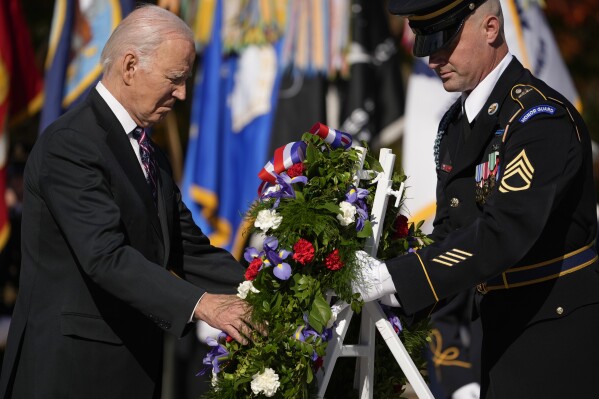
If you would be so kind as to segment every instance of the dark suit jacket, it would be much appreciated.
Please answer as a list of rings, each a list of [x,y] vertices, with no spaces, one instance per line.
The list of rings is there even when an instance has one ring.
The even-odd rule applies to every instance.
[[[154,204],[141,168],[122,126],[96,90],[92,90],[86,101],[67,113],[48,128],[35,145],[26,166],[22,229],[22,266],[19,295],[14,313],[4,360],[0,385],[0,398],[12,390],[14,398],[159,398],[162,363],[162,335],[164,330],[181,337],[189,328],[188,321],[198,300],[203,293],[233,293],[238,283],[243,281],[243,268],[229,253],[212,246],[193,221],[172,178],[168,161],[160,151],[155,152],[159,170],[158,207]]]

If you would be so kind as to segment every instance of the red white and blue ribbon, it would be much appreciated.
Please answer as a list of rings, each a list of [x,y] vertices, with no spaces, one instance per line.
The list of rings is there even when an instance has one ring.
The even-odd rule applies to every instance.
[[[265,182],[274,184],[276,180],[275,174],[280,174],[295,164],[302,162],[305,158],[306,143],[302,141],[288,143],[280,147],[275,150],[274,156],[262,169],[258,174],[259,178]]]
[[[302,141],[288,143],[280,147],[275,150],[274,156],[262,169],[258,174],[259,178],[263,181],[258,190],[260,196],[267,184],[275,184],[276,180],[276,175],[285,171],[295,164],[303,162],[307,145],[306,143]],[[318,136],[324,141],[331,145],[335,149],[341,147],[348,149],[352,143],[352,138],[350,134],[333,129],[321,123],[317,123],[310,129],[310,133]]]
[[[351,147],[352,141],[352,137],[350,134],[336,130],[325,125],[321,123],[317,123],[310,129],[310,133],[317,135],[326,142],[330,144],[334,148],[345,147],[343,148],[347,149]]]

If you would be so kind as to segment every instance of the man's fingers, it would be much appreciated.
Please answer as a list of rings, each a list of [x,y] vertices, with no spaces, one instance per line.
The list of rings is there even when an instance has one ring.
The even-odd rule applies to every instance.
[[[248,341],[234,326],[230,325],[224,330],[224,331],[236,341],[242,344],[243,345],[247,345]]]

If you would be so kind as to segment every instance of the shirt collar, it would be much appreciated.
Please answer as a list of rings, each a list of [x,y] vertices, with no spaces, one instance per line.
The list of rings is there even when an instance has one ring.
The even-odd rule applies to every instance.
[[[96,89],[100,95],[106,102],[109,107],[115,115],[122,126],[124,130],[127,134],[133,131],[137,126],[136,122],[134,121],[126,110],[122,105],[108,90],[101,81],[96,85]]]
[[[463,104],[464,110],[470,124],[473,121],[487,101],[492,91],[504,70],[505,70],[513,58],[512,53],[508,53],[499,64],[495,67],[493,71],[483,79],[469,95],[462,93]]]

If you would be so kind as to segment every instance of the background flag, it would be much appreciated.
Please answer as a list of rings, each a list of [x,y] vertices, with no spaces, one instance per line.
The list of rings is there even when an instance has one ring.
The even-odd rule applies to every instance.
[[[134,9],[134,0],[90,0],[86,1],[72,0],[56,0],[55,4],[46,63],[44,101],[40,123],[40,134],[51,123],[69,108],[84,98],[88,91],[99,81],[102,70],[100,63],[101,52],[112,31],[125,16]]]
[[[256,191],[260,184],[258,173],[268,158],[269,139],[280,78],[280,40],[273,45],[265,43],[260,46],[250,45],[242,47],[238,53],[225,54],[222,38],[227,37],[222,15],[231,15],[227,2],[217,1],[212,14],[212,36],[204,49],[193,93],[191,125],[182,186],[183,200],[193,213],[195,221],[209,237],[212,244],[226,249],[239,259],[245,243],[243,216],[256,197]]]
[[[387,12],[380,2],[368,0],[351,0],[351,40],[347,57],[349,68],[349,77],[337,80],[340,102],[339,129],[349,133],[354,137],[356,145],[363,140],[376,147],[387,146],[399,138],[404,110],[404,88],[400,63],[401,59],[395,40],[390,31]]]
[[[440,80],[427,66],[427,58],[415,59],[413,70],[408,82],[406,101],[405,130],[404,134],[402,164],[411,186],[409,192],[416,194],[404,202],[411,213],[412,221],[427,220],[422,231],[431,232],[436,208],[435,194],[436,176],[433,155],[433,145],[440,119],[460,93],[446,93]],[[535,75],[560,92],[580,109],[581,102],[538,1],[524,0],[501,0],[505,23],[505,32],[510,51],[524,66],[532,71]]]
[[[35,66],[34,54],[28,30],[22,12],[19,0],[5,0],[0,3],[0,251],[6,246],[10,232],[10,227],[8,221],[8,212],[5,200],[7,159],[9,146],[7,129],[9,122],[13,122],[38,111],[41,103],[41,90],[43,85],[40,73]]]

